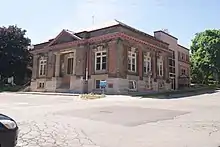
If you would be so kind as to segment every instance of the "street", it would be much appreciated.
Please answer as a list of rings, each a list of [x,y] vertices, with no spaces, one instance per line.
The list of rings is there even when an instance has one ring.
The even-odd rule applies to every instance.
[[[107,96],[107,98],[95,100],[82,100],[75,96],[62,96],[27,94],[4,93],[0,93],[0,113],[8,115],[17,121],[20,129],[17,147],[216,147],[220,146],[220,92],[212,93],[176,99],[150,99],[131,98],[123,96]]]

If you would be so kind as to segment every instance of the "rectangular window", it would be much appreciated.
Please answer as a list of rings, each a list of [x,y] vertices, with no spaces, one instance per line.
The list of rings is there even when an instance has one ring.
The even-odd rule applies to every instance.
[[[128,51],[128,70],[132,72],[136,72],[136,64],[137,60],[136,57],[136,53],[134,52]]]
[[[101,89],[100,84],[101,81],[105,81],[103,80],[95,80],[95,88],[97,89]]]
[[[181,59],[184,60],[184,58],[185,54],[183,52],[181,55]]]
[[[95,80],[95,87],[96,89],[100,89],[100,81],[102,80]]]
[[[160,69],[159,72],[160,70],[159,75],[162,76],[163,74],[163,67],[161,63],[160,65]]]
[[[129,90],[137,90],[137,82],[135,81],[129,81]]]
[[[159,59],[158,57],[157,66],[157,72],[158,76],[163,76],[163,61],[161,56]]]
[[[185,69],[181,69],[181,75],[186,75],[186,70]]]
[[[45,86],[44,82],[39,82],[38,84],[38,88],[41,89],[43,89]]]
[[[47,61],[45,59],[41,59],[39,62],[39,75],[42,76],[46,75],[46,67]]]
[[[151,72],[151,57],[145,55],[144,58],[144,73],[146,73],[147,75],[147,73]]]
[[[147,79],[149,80],[144,82],[147,83],[145,85],[146,89],[151,89],[152,87],[152,80],[151,79]]]
[[[67,59],[67,74],[73,74],[73,61],[74,63],[73,57],[71,57]]]
[[[95,57],[95,70],[97,71],[106,70],[107,68],[107,55],[106,51],[98,51],[100,52],[96,52]]]
[[[175,51],[172,51],[172,58],[175,59]]]
[[[189,59],[189,55],[186,55],[186,60],[188,63]]]

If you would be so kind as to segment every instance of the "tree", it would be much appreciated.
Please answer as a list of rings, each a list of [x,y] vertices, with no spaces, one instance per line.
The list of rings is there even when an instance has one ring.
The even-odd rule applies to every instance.
[[[220,66],[220,30],[214,30],[216,29],[212,30],[206,30],[203,32],[197,33],[192,41],[191,50],[191,64],[192,80],[203,83],[207,84],[209,78],[214,78],[213,74],[214,75],[215,74],[219,75],[216,77],[219,77]],[[219,78],[217,79],[219,82]]]
[[[14,76],[16,85],[17,84],[22,84],[22,82],[27,74],[28,73],[31,71],[27,68],[31,62],[31,55],[28,50],[28,46],[30,45],[30,39],[26,37],[26,30],[21,29],[16,26],[10,26],[8,27],[0,27],[0,71],[1,79],[8,78],[6,77]]]

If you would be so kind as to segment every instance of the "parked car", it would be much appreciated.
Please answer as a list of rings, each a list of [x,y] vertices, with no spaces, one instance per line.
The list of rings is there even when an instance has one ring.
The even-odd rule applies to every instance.
[[[18,131],[18,127],[16,122],[11,118],[3,114],[0,114],[0,147],[15,147],[17,143]]]

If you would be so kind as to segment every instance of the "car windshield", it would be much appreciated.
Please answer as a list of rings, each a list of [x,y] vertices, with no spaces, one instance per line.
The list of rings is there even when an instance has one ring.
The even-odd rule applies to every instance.
[[[0,120],[10,120],[12,119],[2,114],[0,114]]]

